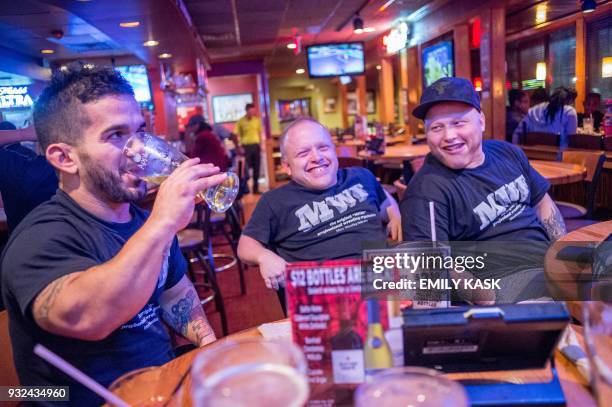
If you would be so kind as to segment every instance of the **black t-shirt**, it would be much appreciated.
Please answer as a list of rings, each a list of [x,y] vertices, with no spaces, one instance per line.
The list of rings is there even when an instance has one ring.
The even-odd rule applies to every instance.
[[[31,150],[18,144],[11,144],[0,147],[0,192],[4,204],[9,230],[14,230],[18,223],[34,208],[50,199],[56,192],[58,185],[58,181],[55,171],[43,156],[39,156]]]
[[[41,329],[33,319],[31,308],[34,299],[47,285],[62,276],[98,265],[111,259],[118,253],[125,243],[145,222],[148,213],[133,205],[129,208],[133,219],[126,223],[108,223],[85,211],[62,190],[58,190],[57,194],[48,202],[41,205],[25,218],[11,235],[0,264],[2,295],[9,314],[11,339],[16,367],[22,385],[69,385],[72,405],[99,405],[102,401],[92,392],[86,389],[32,353],[34,345],[40,343],[67,360],[105,386],[124,373],[139,368],[164,364],[174,357],[168,334],[160,320],[162,311],[159,305],[159,298],[163,291],[177,284],[184,274],[187,265],[175,239],[165,260],[155,290],[142,310],[132,319],[101,341],[87,341],[55,335]]]
[[[505,142],[491,140],[482,142],[485,160],[479,167],[471,169],[453,170],[445,166],[431,154],[426,157],[425,164],[409,183],[404,199],[400,204],[403,227],[404,240],[421,241],[431,240],[429,201],[435,202],[436,231],[437,239],[441,241],[481,241],[494,240],[517,241],[549,241],[546,232],[536,215],[535,206],[544,197],[550,186],[549,182],[533,169],[524,153],[517,147]]]
[[[365,169],[356,167],[338,170],[337,184],[325,190],[314,190],[303,187],[293,181],[279,188],[266,193],[261,197],[249,222],[242,233],[258,241],[287,261],[291,262],[317,260],[326,260],[361,257],[362,251],[361,242],[384,242],[386,238],[379,213],[386,196],[382,188],[371,172]]]

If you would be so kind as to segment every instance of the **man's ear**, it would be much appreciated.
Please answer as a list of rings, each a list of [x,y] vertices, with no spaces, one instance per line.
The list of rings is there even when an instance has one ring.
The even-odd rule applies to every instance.
[[[54,167],[61,172],[74,175],[78,173],[78,169],[80,165],[77,154],[73,147],[65,143],[55,143],[48,146],[45,153],[47,161]]]
[[[289,176],[291,176],[291,169],[288,162],[283,158],[282,157],[281,162],[282,168],[286,170]]]
[[[483,112],[481,110],[480,115],[480,117],[481,129],[484,134],[486,127],[486,125],[485,116]]]

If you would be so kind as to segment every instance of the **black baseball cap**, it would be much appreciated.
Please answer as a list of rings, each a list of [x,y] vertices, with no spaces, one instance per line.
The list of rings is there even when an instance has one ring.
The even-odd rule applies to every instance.
[[[472,106],[481,112],[480,100],[479,96],[468,79],[457,77],[445,77],[436,81],[424,90],[420,100],[420,104],[412,111],[412,115],[423,121],[429,109],[435,104],[443,102],[461,102]]]

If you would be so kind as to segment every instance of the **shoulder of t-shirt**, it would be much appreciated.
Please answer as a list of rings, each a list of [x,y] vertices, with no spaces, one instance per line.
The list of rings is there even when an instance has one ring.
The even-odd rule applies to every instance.
[[[431,155],[428,155],[422,167],[412,178],[408,184],[405,196],[411,196],[423,198],[430,198],[434,191],[437,193],[447,191],[449,185],[451,185],[454,172],[435,160]]]
[[[483,147],[485,151],[485,154],[492,153],[496,155],[495,159],[498,159],[500,155],[510,159],[516,160],[524,164],[529,161],[528,160],[524,152],[517,146],[508,142],[499,140],[484,140],[483,143]]]
[[[363,167],[348,167],[337,170],[340,172],[345,170],[346,174],[346,178],[350,177],[354,177],[374,182],[378,182],[376,178],[372,172],[368,169]]]

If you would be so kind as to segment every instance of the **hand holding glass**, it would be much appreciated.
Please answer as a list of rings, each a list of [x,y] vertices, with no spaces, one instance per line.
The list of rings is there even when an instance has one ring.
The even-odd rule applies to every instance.
[[[123,152],[126,159],[125,170],[151,184],[159,185],[183,162],[189,158],[160,138],[148,133],[137,133],[128,139]],[[206,203],[214,212],[225,212],[230,208],[238,193],[239,180],[236,174],[232,172],[227,172],[227,178],[223,183],[208,188],[195,196]]]

